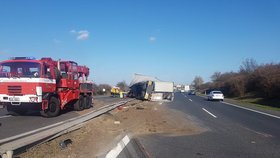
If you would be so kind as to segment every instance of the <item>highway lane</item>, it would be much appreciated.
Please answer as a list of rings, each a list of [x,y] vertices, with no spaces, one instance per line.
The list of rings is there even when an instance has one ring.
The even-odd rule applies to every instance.
[[[38,129],[39,128],[45,127],[59,122],[79,116],[80,114],[74,111],[66,111],[62,112],[62,114],[57,117],[51,118],[45,118],[40,116],[39,113],[33,113],[29,115],[23,116],[14,116],[8,115],[8,112],[4,108],[0,109],[0,140],[9,137],[17,135],[23,133]],[[93,98],[99,101],[101,101],[105,104],[111,104],[111,103],[120,101],[121,99],[117,98],[113,98],[108,96],[106,97],[101,97]],[[96,108],[92,108],[88,110],[89,112],[95,109]]]
[[[0,118],[11,117],[6,115],[8,115],[8,113],[4,107],[1,107],[0,110]]]
[[[194,121],[202,127],[206,128],[208,130],[200,134],[188,136],[179,136],[175,137],[160,135],[141,136],[139,139],[142,144],[149,152],[154,157],[271,157],[280,157],[280,119],[275,118],[257,113],[227,105],[221,102],[216,102],[208,101],[201,97],[195,96],[185,96],[180,93],[176,93],[174,101],[166,105],[169,107],[178,110],[186,114],[186,116],[192,117]]]
[[[280,119],[277,119],[273,117],[268,116],[251,111],[242,109],[232,106],[226,104],[222,102],[214,101],[207,101],[205,98],[196,96],[186,96],[186,98],[190,98],[195,102],[202,106],[203,108],[207,109],[216,115],[221,119],[229,119],[234,122],[238,122],[241,126],[247,129],[260,133],[273,136],[273,137],[280,138]]]

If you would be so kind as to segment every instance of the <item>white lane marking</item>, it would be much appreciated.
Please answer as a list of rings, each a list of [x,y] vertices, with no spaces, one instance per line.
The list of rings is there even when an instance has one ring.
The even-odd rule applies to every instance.
[[[217,116],[216,116],[210,112],[208,111],[204,108],[202,108],[203,110],[212,116],[212,117],[217,118]]]
[[[108,158],[114,158],[118,157],[118,156],[121,152],[126,146],[130,141],[129,137],[126,135],[117,145],[117,146],[110,151],[109,152],[105,157]]]
[[[254,112],[268,116],[273,117],[279,119],[280,119],[280,117],[275,115],[270,114],[263,112],[259,111],[244,107],[233,104],[226,102],[220,102],[222,103],[236,107],[242,109]],[[200,97],[208,99],[207,98],[207,97],[200,96]]]
[[[255,110],[244,107],[243,107],[233,104],[225,102],[222,102],[222,103],[233,106],[239,108],[254,112],[268,116],[273,117],[279,119],[280,119],[280,117],[278,116],[277,116],[263,112],[262,112]]]
[[[264,137],[268,137],[266,138],[270,137],[274,137],[271,135],[266,133],[260,132],[247,128],[248,127],[242,127],[245,129],[252,132],[260,135]]]
[[[8,115],[4,116],[0,116],[0,120],[2,118],[13,117],[11,115]]]
[[[188,100],[192,102],[192,99],[190,99]]]

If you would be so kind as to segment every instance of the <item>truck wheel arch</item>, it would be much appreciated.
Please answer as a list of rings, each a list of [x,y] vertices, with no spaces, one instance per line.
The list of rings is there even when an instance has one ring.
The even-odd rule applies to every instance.
[[[40,113],[42,116],[47,117],[54,117],[59,115],[60,113],[61,108],[60,107],[60,103],[59,98],[55,97],[56,96],[51,96],[48,102],[48,106],[49,106],[47,110],[41,110]]]

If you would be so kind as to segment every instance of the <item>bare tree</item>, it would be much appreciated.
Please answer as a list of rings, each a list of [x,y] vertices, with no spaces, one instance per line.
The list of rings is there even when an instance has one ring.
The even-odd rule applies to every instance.
[[[102,95],[110,94],[111,86],[107,84],[100,84],[98,87],[98,89],[97,94]]]
[[[251,87],[254,87],[250,90],[252,90],[259,94],[258,95],[267,99],[271,99],[275,98],[280,99],[280,62],[279,64],[275,64],[271,63],[272,64],[266,64],[261,66],[250,76],[251,80],[249,83]],[[279,103],[277,106],[280,107]]]
[[[203,81],[202,77],[198,76],[196,76],[193,81],[193,86],[198,90],[200,90],[201,87],[204,81]]]
[[[129,88],[126,82],[124,81],[120,81],[122,82],[119,82],[115,85],[118,87],[123,91],[128,91],[129,89]]]
[[[93,95],[97,95],[98,87],[98,85],[94,83],[92,85],[93,91]]]
[[[248,58],[243,61],[241,66],[240,67],[240,73],[253,73],[258,67],[258,65],[255,59],[251,58]]]
[[[215,82],[219,80],[222,75],[222,73],[220,72],[214,72],[214,73],[211,77],[212,81]]]

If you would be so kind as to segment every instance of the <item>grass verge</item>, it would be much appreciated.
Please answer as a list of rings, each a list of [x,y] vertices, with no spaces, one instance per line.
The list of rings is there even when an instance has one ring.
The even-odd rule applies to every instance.
[[[229,100],[232,100],[238,103],[243,104],[247,104],[249,105],[258,107],[263,109],[275,111],[280,111],[280,101],[278,100],[266,100],[262,98],[248,98],[244,99],[240,98],[233,98]]]

